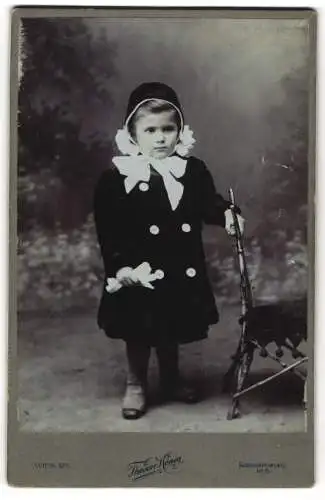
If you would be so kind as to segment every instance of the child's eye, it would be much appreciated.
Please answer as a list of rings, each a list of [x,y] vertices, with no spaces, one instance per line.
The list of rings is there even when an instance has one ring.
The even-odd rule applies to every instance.
[[[154,133],[155,132],[155,128],[153,127],[148,127],[147,129],[146,127],[146,132],[150,133]]]
[[[171,126],[167,126],[163,128],[163,131],[166,132],[174,132],[176,129],[177,128],[173,125],[169,125]]]

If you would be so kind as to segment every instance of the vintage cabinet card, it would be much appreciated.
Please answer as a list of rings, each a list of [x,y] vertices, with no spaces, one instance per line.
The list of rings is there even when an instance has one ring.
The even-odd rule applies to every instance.
[[[8,482],[16,486],[131,487],[309,487],[314,481],[313,449],[314,241],[316,14],[312,9],[247,9],[41,8],[31,7],[12,10],[11,88],[10,257],[9,392],[8,415]]]

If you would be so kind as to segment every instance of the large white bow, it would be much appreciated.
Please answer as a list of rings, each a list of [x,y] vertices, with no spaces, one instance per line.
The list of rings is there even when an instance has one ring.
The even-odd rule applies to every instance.
[[[175,156],[171,156],[164,159],[157,159],[146,157],[142,155],[137,157],[123,156],[119,156],[113,157],[112,161],[122,175],[126,176],[124,183],[127,194],[140,182],[149,182],[150,178],[150,165],[161,175],[171,205],[172,211],[176,209],[182,197],[184,189],[183,185],[175,179],[183,177],[186,169],[187,160]]]

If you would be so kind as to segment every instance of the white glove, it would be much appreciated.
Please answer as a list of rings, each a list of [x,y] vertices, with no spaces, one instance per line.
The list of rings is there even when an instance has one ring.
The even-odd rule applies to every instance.
[[[231,209],[228,209],[224,212],[225,216],[225,228],[227,232],[230,236],[234,236],[235,234],[235,228],[234,224],[233,215]],[[237,214],[236,214],[241,235],[243,233],[244,229],[245,220],[241,215]]]
[[[151,272],[151,267],[148,262],[144,262],[138,266],[134,269],[127,267],[121,269],[117,273],[115,278],[107,278],[107,285],[105,288],[108,293],[114,293],[119,290],[124,286],[127,285],[139,283],[143,286],[150,289],[154,289],[151,282],[157,279],[156,274]]]

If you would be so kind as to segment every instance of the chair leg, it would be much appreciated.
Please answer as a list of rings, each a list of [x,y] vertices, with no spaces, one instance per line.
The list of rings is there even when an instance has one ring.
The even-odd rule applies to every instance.
[[[247,377],[253,360],[254,352],[255,347],[248,341],[244,347],[244,351],[241,357],[238,361],[236,367],[236,379],[235,377],[236,386],[233,394],[240,392],[243,388]],[[240,412],[239,397],[234,398],[233,396],[231,407],[232,408],[228,411],[227,418],[229,420],[240,417]]]
[[[231,357],[232,361],[230,366],[223,378],[222,387],[222,392],[225,393],[231,391],[234,382],[234,378],[240,358],[240,350],[241,352],[240,345],[239,345],[235,353]]]
[[[307,393],[307,379],[306,377],[304,384],[303,404],[304,413],[305,425],[305,431],[307,431],[308,417],[307,408],[308,404]]]

